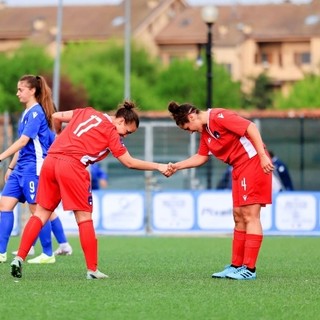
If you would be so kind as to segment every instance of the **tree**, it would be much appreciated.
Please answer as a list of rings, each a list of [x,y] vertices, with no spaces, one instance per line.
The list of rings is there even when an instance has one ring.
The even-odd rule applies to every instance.
[[[196,69],[194,62],[190,60],[175,60],[166,68],[160,73],[156,92],[167,100],[175,100],[179,102],[190,102],[200,107],[205,108],[206,104],[207,87],[206,82],[206,70],[205,66]],[[241,98],[240,84],[232,81],[228,73],[223,66],[214,64],[213,71],[213,106],[236,108],[240,108],[242,103]]]
[[[246,107],[250,107],[262,110],[272,107],[273,101],[273,91],[270,78],[264,73],[262,73],[256,78],[251,78],[254,82],[254,87],[250,95],[245,96],[244,106]]]
[[[27,42],[22,45],[22,47],[11,54],[0,54],[0,70],[6,75],[0,78],[0,112],[9,111],[14,123],[21,113],[21,106],[16,96],[17,81],[19,80],[21,76],[27,74],[40,75],[44,76],[50,87],[52,88],[52,80],[53,60],[46,53],[43,47],[36,46]],[[73,108],[76,106],[87,105],[86,92],[83,87],[74,85],[66,75],[62,75],[60,81],[60,104],[64,110]]]
[[[11,113],[21,111],[21,106],[16,96],[17,82],[22,75],[29,74],[40,74],[47,73],[48,70],[52,70],[53,62],[45,53],[43,49],[29,43],[24,43],[23,46],[12,54],[0,54],[0,68],[1,72],[0,85],[3,91],[1,99],[2,103],[0,105],[0,112],[7,111]]]
[[[320,77],[316,75],[310,74],[302,80],[294,84],[288,96],[285,96],[281,94],[276,95],[274,103],[277,109],[290,109],[313,108],[320,108],[320,96],[316,93],[319,91],[320,83]]]
[[[75,83],[84,87],[87,92],[89,105],[101,110],[114,110],[117,105],[124,99],[124,58],[124,50],[123,46],[115,41],[109,41],[101,44],[87,42],[80,44],[68,46],[65,50],[62,57],[62,63],[64,72],[68,74]],[[133,45],[131,52],[131,84],[132,100],[137,101],[142,110],[151,109],[158,109],[161,105],[161,100],[155,94],[155,89],[157,82],[158,64],[148,56],[147,52]]]

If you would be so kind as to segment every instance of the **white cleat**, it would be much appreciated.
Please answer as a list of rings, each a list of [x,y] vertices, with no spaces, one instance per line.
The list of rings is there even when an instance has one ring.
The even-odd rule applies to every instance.
[[[87,277],[85,277],[89,280],[94,279],[103,279],[108,278],[108,275],[105,274],[101,272],[97,269],[96,271],[88,270],[87,273]]]
[[[0,263],[5,263],[7,260],[7,253],[6,252],[4,253],[0,253]]]
[[[34,246],[32,246],[29,251],[28,254],[28,256],[31,256],[35,255],[35,251]],[[18,251],[13,251],[12,254],[16,256],[18,253]]]
[[[63,244],[59,246],[59,247],[54,253],[55,256],[60,255],[71,255],[73,251],[72,252],[72,248],[68,242],[67,244]]]
[[[43,253],[42,254],[32,259],[29,259],[27,262],[31,264],[50,264],[55,263],[56,260],[54,255],[50,256],[47,255]]]

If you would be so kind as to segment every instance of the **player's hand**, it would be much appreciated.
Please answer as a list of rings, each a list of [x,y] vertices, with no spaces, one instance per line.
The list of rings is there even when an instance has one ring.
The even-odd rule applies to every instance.
[[[260,156],[260,160],[261,166],[264,172],[264,173],[269,174],[274,170],[274,165],[273,165],[271,160],[268,155],[265,154]]]
[[[159,164],[158,167],[158,171],[162,173],[164,176],[168,177],[170,172],[170,171],[167,164]]]
[[[6,172],[4,177],[4,181],[7,182],[8,179],[12,171],[12,170],[8,168]]]
[[[173,164],[170,163],[168,164],[159,164],[158,170],[164,175],[164,176],[169,177],[173,174],[173,170],[171,165]]]
[[[167,177],[169,177],[173,175],[174,173],[178,171],[178,170],[173,163],[169,162],[168,165],[168,173]]]

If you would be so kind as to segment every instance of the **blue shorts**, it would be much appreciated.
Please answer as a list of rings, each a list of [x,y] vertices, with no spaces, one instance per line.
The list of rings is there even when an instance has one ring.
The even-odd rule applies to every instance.
[[[32,204],[36,204],[36,193],[38,185],[39,176],[32,175],[28,176],[29,175],[22,176],[18,174],[13,171],[10,175],[4,186],[3,190],[1,193],[2,196],[6,196],[16,198],[19,202],[23,203],[27,201],[27,203]]]

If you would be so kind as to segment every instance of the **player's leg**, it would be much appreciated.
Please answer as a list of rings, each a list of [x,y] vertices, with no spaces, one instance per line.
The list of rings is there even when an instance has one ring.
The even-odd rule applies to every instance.
[[[268,175],[264,173],[261,167],[259,157],[257,156],[250,161],[250,165],[246,166],[239,175],[241,182],[242,189],[240,191],[240,209],[241,215],[245,224],[245,229],[246,233],[245,238],[245,244],[243,260],[243,267],[230,276],[228,274],[228,278],[239,280],[250,280],[256,278],[256,265],[263,239],[263,233],[260,216],[261,207],[272,202],[272,174]]]
[[[21,278],[22,274],[22,263],[25,259],[30,249],[40,232],[42,227],[48,220],[52,213],[57,207],[61,200],[59,186],[55,179],[55,165],[56,161],[53,157],[50,162],[49,156],[47,156],[43,163],[39,183],[37,190],[36,200],[37,206],[34,215],[31,216],[26,225],[23,232],[18,251],[18,254],[11,264],[11,272],[12,276]]]
[[[232,188],[233,210],[233,216],[235,227],[234,226],[233,236],[231,258],[231,263],[225,266],[225,267],[222,271],[211,274],[213,278],[226,278],[228,274],[235,272],[238,268],[242,266],[243,262],[245,243],[246,226],[241,213],[239,205],[239,201],[240,191],[241,185],[235,170],[232,170]]]
[[[245,242],[243,262],[243,266],[241,270],[237,270],[234,274],[228,275],[228,278],[239,280],[251,280],[256,278],[256,264],[263,239],[262,230],[260,219],[260,212],[261,206],[258,204],[255,204],[243,207],[242,206],[241,210],[247,222],[247,233],[245,236]]]
[[[79,165],[68,162],[64,165],[67,166],[67,171],[65,167],[63,171],[58,173],[62,176],[60,180],[60,190],[62,198],[62,202],[64,210],[70,210],[74,211],[76,221],[79,228],[79,236],[81,245],[85,258],[87,269],[87,279],[100,279],[108,277],[97,269],[98,260],[97,259],[98,255],[97,248],[97,241],[92,219],[92,205],[93,207],[90,178],[88,170]],[[71,175],[69,179],[68,175]],[[70,183],[72,180],[72,186]]]
[[[14,259],[11,264],[11,272],[12,276],[16,277],[21,278],[22,274],[22,262],[25,260],[30,249],[35,240],[38,236],[43,226],[47,221],[51,215],[51,211],[45,209],[38,205],[35,214],[30,217],[25,227],[21,238],[17,256]]]
[[[17,203],[18,203],[18,199],[12,197],[2,196],[1,195],[0,204],[0,263],[8,261],[7,260],[7,248],[10,236],[13,229],[14,221],[14,217],[13,210]]]
[[[56,260],[54,255],[53,254],[52,246],[51,231],[51,225],[50,221],[47,221],[40,230],[39,237],[42,249],[42,253],[38,256],[32,259],[28,259],[28,263],[42,263],[40,264],[47,263],[55,263]],[[28,181],[28,185],[30,186],[34,185],[35,190],[37,189],[38,185],[38,178],[36,177],[37,178],[32,178]],[[34,214],[36,209],[36,204],[29,202],[29,205],[30,211],[33,215]],[[28,196],[29,189],[31,188],[31,192],[33,192],[32,187],[30,187],[25,191],[27,200],[28,200]],[[30,199],[29,200],[34,202],[34,198]]]
[[[98,252],[97,241],[93,224],[91,213],[82,211],[75,211],[75,216],[79,229],[79,234],[81,246],[84,254],[87,268],[87,279],[100,279],[107,278],[108,276],[99,271],[97,267],[98,263]]]
[[[233,215],[235,223],[235,227],[233,233],[232,250],[231,259],[231,263],[225,266],[224,270],[212,274],[212,278],[226,278],[228,274],[235,272],[237,269],[243,265],[244,254],[245,248],[245,238],[246,236],[245,225],[243,221],[239,207],[235,207],[237,208],[233,208]]]
[[[56,239],[59,244],[59,246],[57,250],[55,250],[54,255],[71,255],[72,253],[72,248],[68,241],[64,231],[62,223],[58,215],[54,212],[53,212],[50,218],[51,225],[52,231]]]
[[[3,188],[0,200],[0,262],[7,262],[7,248],[10,236],[13,229],[14,221],[14,216],[13,211],[19,200],[23,203],[25,201],[20,184],[20,177],[13,172],[10,175]]]

